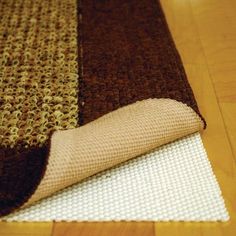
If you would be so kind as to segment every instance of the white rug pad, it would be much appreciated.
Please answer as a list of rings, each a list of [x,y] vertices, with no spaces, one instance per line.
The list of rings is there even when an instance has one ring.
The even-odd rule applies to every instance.
[[[200,134],[195,134],[161,147],[150,153],[129,161],[116,167],[93,176],[82,182],[72,186],[28,208],[22,210],[1,219],[9,221],[115,221],[119,221],[123,220],[128,221],[227,221],[229,218],[220,189],[213,172],[201,140]]]

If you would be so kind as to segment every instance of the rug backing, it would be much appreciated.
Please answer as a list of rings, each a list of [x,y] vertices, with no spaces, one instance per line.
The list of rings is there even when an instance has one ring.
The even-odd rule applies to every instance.
[[[196,133],[161,147],[152,152],[129,161],[114,168],[93,176],[82,182],[66,189],[51,197],[45,199],[30,207],[21,210],[1,219],[9,221],[113,221],[119,221],[123,220],[128,221],[227,221],[229,216],[224,203],[219,186],[213,172],[205,150],[201,140],[200,134]]]

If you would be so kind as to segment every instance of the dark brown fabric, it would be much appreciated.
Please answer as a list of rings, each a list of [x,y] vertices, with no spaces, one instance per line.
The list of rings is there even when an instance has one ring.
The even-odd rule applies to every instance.
[[[26,149],[22,148],[18,151],[14,149],[13,150],[5,149],[1,148],[0,153],[0,216],[8,214],[28,200],[28,199],[34,192],[41,180],[44,174],[46,167],[47,162],[47,158],[49,154],[50,144],[40,148],[36,148]]]
[[[198,108],[191,89],[188,83],[184,69],[180,58],[172,39],[164,16],[158,0],[81,0],[82,16],[82,23],[83,75],[80,84],[80,123],[84,124],[96,119],[104,114],[123,106],[141,100],[149,98],[170,98],[185,103],[191,107],[199,114]]]

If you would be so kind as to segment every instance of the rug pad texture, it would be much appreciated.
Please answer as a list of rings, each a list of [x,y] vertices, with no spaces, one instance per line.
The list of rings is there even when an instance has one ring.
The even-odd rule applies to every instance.
[[[201,116],[192,91],[187,80],[182,63],[171,36],[159,1],[153,0],[128,1],[108,0],[1,0],[0,5],[0,93],[1,97],[0,110],[0,216],[6,215],[21,207],[25,207],[64,188],[106,169],[165,144],[203,129],[205,122]]]
[[[119,220],[131,221],[227,221],[229,217],[222,198],[220,189],[212,170],[201,140],[200,134],[196,133],[164,146],[160,147],[149,153],[91,177],[80,183],[72,186],[51,197],[45,199],[28,208],[19,211],[2,219],[9,221],[109,221],[121,221]]]

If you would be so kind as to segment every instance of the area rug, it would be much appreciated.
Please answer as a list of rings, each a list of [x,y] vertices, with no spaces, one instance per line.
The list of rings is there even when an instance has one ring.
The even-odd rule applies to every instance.
[[[4,216],[20,208],[24,208],[60,190],[106,169],[150,151],[160,146],[203,129],[206,125],[201,115],[189,84],[180,58],[170,34],[160,3],[155,0],[126,1],[108,0],[103,1],[87,0],[48,0],[2,0],[0,4],[0,31],[1,99],[0,106],[1,114],[0,183],[0,215]]]
[[[220,189],[213,173],[201,140],[200,134],[196,133],[161,147],[145,155],[131,160],[91,177],[84,181],[68,188],[50,197],[40,201],[32,206],[21,210],[8,216],[2,220],[11,221],[112,221],[184,221],[227,221],[229,217],[222,198]]]

